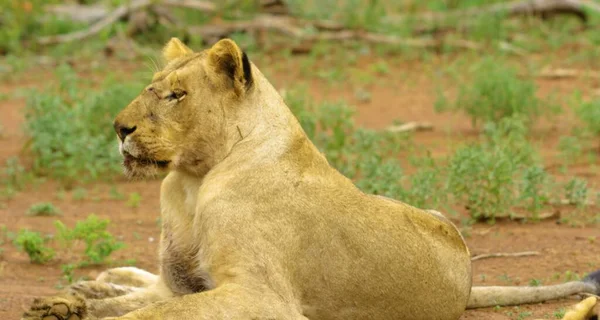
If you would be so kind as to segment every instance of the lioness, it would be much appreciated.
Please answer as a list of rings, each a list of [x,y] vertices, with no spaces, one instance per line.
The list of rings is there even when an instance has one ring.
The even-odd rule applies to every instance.
[[[465,308],[535,302],[582,292],[598,293],[600,273],[596,272],[583,281],[548,287],[471,287],[471,263],[468,248],[455,226],[440,214],[415,208],[395,200],[363,193],[348,179],[335,170],[311,142],[276,90],[232,40],[224,39],[203,52],[194,52],[177,39],[172,39],[163,50],[167,66],[154,75],[151,84],[117,116],[114,122],[127,175],[141,177],[168,170],[161,188],[162,231],[160,249],[160,276],[133,268],[119,268],[106,271],[94,281],[76,283],[62,296],[36,300],[23,319],[335,319],[458,319]]]

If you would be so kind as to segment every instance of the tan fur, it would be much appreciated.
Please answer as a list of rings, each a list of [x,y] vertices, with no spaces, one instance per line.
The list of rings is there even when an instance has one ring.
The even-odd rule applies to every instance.
[[[351,181],[332,168],[308,138],[277,92],[254,65],[244,65],[244,55],[232,40],[222,40],[206,51],[195,54],[176,39],[168,43],[164,51],[168,65],[154,76],[152,84],[116,117],[115,127],[121,134],[126,172],[132,176],[145,176],[168,170],[161,188],[162,231],[160,249],[160,276],[137,287],[128,294],[86,301],[86,316],[91,319],[117,315],[121,319],[259,319],[458,319],[467,305],[471,288],[471,265],[469,252],[458,230],[439,213],[421,210],[391,199],[366,194],[357,189]],[[64,302],[64,297],[47,299],[46,306]],[[69,310],[81,310],[81,300],[75,299]],[[45,314],[31,313],[25,319],[38,319]]]

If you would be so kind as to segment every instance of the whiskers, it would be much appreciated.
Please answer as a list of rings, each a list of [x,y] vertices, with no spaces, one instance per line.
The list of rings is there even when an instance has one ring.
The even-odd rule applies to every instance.
[[[164,64],[161,59],[151,57],[153,56],[147,55],[148,62],[144,63],[148,69],[150,73],[150,77],[151,77],[155,74],[160,71],[164,68]]]

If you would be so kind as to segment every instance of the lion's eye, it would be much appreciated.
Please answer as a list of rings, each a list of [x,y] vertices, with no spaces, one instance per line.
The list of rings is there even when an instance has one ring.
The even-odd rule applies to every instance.
[[[186,92],[182,90],[176,90],[174,91],[165,98],[170,101],[174,100],[181,101],[185,98],[186,94]]]

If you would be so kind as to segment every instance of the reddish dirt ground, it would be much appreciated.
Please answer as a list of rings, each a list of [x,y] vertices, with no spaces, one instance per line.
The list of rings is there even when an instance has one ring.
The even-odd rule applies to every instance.
[[[540,256],[487,259],[473,262],[473,281],[475,285],[528,285],[533,278],[547,284],[564,282],[568,272],[581,275],[600,268],[600,230],[597,225],[575,227],[558,223],[558,217],[540,222],[499,221],[494,225],[479,223],[466,230],[468,244],[473,254],[501,252],[540,251]],[[124,249],[116,252],[112,258],[117,261],[134,258],[138,267],[156,272],[159,202],[159,181],[129,182],[122,180],[115,184],[118,191],[126,196],[133,192],[140,193],[142,200],[139,207],[131,208],[122,200],[111,200],[108,189],[114,184],[100,183],[87,186],[88,196],[83,200],[74,200],[69,190],[63,199],[57,198],[59,183],[48,181],[36,184],[0,205],[0,222],[14,232],[24,227],[47,233],[54,232],[53,222],[56,217],[31,217],[24,214],[32,204],[44,201],[50,201],[64,213],[59,219],[71,226],[91,213],[111,219],[110,231],[128,246]],[[468,119],[462,115],[437,113],[433,110],[434,94],[431,66],[426,68],[420,63],[403,63],[390,59],[390,73],[367,87],[373,97],[367,102],[357,101],[352,84],[331,86],[320,80],[302,80],[309,83],[310,92],[317,99],[344,99],[357,107],[357,121],[362,125],[373,128],[383,128],[396,119],[407,121],[428,121],[434,125],[435,131],[415,133],[414,140],[432,150],[434,156],[446,156],[457,144],[475,136]],[[0,258],[0,318],[17,319],[34,297],[54,294],[61,279],[60,265],[68,261],[65,254],[59,253],[56,261],[46,265],[31,264],[25,254],[16,250],[6,238],[0,247],[4,250]],[[573,298],[540,304],[467,311],[461,319],[555,319],[554,312],[576,302]],[[0,140],[0,161],[19,154],[26,138],[21,130],[23,99],[11,99],[0,102],[2,133]],[[556,144],[560,136],[568,134],[576,122],[568,112],[553,122],[542,122],[534,128],[547,166],[556,163]],[[539,80],[540,94],[554,92],[559,95],[570,95],[575,88],[582,89],[584,94],[591,93],[597,84],[579,80]],[[274,70],[268,73],[277,87],[287,87],[299,81],[299,74]],[[586,178],[594,188],[600,181],[595,164],[583,164],[570,172]],[[7,93],[25,85],[41,85],[34,79],[24,79],[2,85],[0,92]],[[106,266],[77,270],[77,276],[95,277]],[[591,208],[582,215],[591,216],[598,214],[597,208]],[[561,214],[570,214],[571,209],[560,207]],[[462,217],[452,217],[455,223],[460,225]],[[443,63],[438,63],[436,67],[443,68]]]

